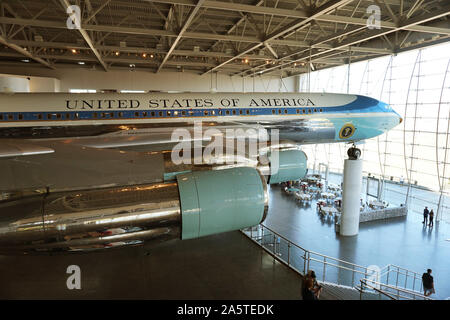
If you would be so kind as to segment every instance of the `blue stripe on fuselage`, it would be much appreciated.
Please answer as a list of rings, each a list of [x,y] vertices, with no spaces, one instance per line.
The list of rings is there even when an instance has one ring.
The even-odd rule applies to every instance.
[[[106,110],[102,109],[89,111],[64,111],[42,112],[35,111],[31,112],[0,112],[0,122],[21,121],[47,121],[82,120],[105,120],[112,119],[116,120],[145,119],[208,117],[246,116],[301,115],[327,114],[352,113],[368,113],[393,112],[386,107],[386,104],[375,99],[368,97],[357,95],[355,101],[345,105],[328,107],[319,106],[305,107],[272,107],[256,108],[252,107],[246,108],[216,108],[194,109],[157,109],[135,110]]]

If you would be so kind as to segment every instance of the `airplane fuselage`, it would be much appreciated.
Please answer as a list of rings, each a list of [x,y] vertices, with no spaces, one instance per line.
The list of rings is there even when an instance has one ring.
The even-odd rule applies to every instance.
[[[49,138],[58,138],[83,135],[97,135],[124,130],[130,135],[130,125],[136,134],[145,129],[163,127],[178,127],[189,126],[198,121],[206,122],[212,125],[235,124],[256,124],[268,129],[279,129],[280,139],[287,139],[300,143],[352,142],[375,137],[396,126],[401,122],[401,117],[386,104],[375,99],[358,95],[319,93],[191,93],[105,94],[32,93],[34,94],[0,94],[0,133],[3,137],[32,138],[42,137]]]

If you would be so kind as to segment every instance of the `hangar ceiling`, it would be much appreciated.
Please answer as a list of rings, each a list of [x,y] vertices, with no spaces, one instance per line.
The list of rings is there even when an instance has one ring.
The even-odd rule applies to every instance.
[[[450,4],[448,0],[279,0],[126,0],[2,0],[0,10],[0,65],[24,67],[34,65],[44,68],[86,68],[106,71],[116,69],[135,69],[158,73],[168,71],[193,72],[200,74],[217,73],[242,76],[271,75],[286,77],[320,69],[392,54],[450,40]],[[67,7],[71,5],[78,5],[81,13],[81,24],[79,29],[69,29],[67,25]],[[378,13],[367,9],[372,5],[377,5],[381,13],[380,28],[368,28],[367,23]]]

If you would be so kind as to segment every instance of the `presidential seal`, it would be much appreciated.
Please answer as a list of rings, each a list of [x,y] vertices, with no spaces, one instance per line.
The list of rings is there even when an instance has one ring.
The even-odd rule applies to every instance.
[[[352,123],[346,123],[341,129],[339,133],[339,137],[342,139],[346,139],[351,137],[354,133],[356,129],[355,128]]]

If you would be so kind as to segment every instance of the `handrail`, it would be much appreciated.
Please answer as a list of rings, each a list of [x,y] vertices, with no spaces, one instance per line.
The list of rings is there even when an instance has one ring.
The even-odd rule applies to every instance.
[[[353,266],[358,267],[362,269],[367,269],[367,267],[362,266],[352,263],[336,258],[322,254],[306,249],[305,249],[293,242],[287,238],[279,234],[263,224],[260,224],[261,226],[275,234],[281,238],[282,238],[288,242],[302,250],[325,258],[334,260],[340,262],[348,264]]]
[[[396,298],[387,293],[386,293],[379,289],[368,284],[364,281],[366,279],[362,279],[360,280],[361,284],[361,293],[363,293],[363,282],[365,287],[366,286],[377,292],[386,296],[393,300],[397,300]]]
[[[366,285],[368,281],[376,285],[382,286],[393,290],[398,291],[412,295],[415,297],[419,297],[424,299],[427,300],[433,300],[433,299],[424,295],[419,292],[410,290],[405,288],[392,286],[390,285],[385,284],[369,279],[361,279],[360,282],[364,282]],[[402,297],[407,298],[409,297],[404,297],[404,296]]]
[[[367,281],[390,290],[396,290],[398,298],[412,299],[410,297],[399,294],[401,293],[412,296],[413,298],[418,297],[428,300],[434,300],[426,297],[418,291],[414,291],[415,281],[419,279],[419,273],[394,265],[390,264],[381,269],[378,273],[377,280],[387,274],[386,284],[369,279],[368,267],[362,266],[312,251],[306,249],[295,243],[286,237],[281,235],[263,224],[259,224],[255,233],[252,227],[242,230],[241,231],[253,241],[259,245],[273,257],[302,275],[304,275],[310,268],[310,262],[322,264],[323,268],[322,281],[326,281],[327,271],[327,266],[336,268],[340,270],[351,272],[351,278],[344,278],[343,282],[352,283],[346,285],[350,287],[354,287],[356,281],[363,281],[369,287]],[[291,258],[292,247],[297,248],[301,251],[299,257],[303,267],[297,265]],[[389,284],[389,275],[391,272],[396,273],[396,282],[395,286]],[[399,275],[405,275],[405,287],[399,287]],[[281,253],[281,238],[287,245],[287,252]],[[414,279],[412,290],[405,288],[409,279]],[[332,281],[339,284],[342,276],[339,272],[338,278]],[[273,249],[268,249],[266,245],[273,246]],[[363,275],[364,279],[357,279]],[[384,292],[379,293],[390,296]],[[335,272],[331,276],[336,277]],[[269,241],[266,241],[267,237],[269,237]],[[287,256],[281,257],[287,253]],[[371,289],[376,290],[376,288]]]

